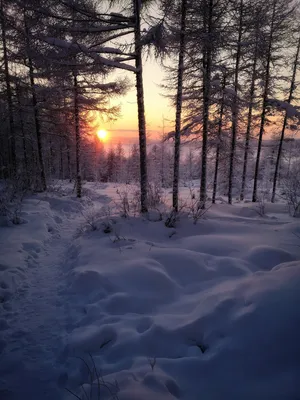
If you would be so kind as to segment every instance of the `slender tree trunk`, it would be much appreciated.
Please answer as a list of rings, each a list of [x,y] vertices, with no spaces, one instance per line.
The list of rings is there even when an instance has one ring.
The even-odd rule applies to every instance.
[[[2,45],[3,59],[5,80],[6,90],[6,96],[8,109],[9,131],[9,147],[10,169],[11,175],[15,175],[17,168],[16,152],[15,135],[14,126],[13,109],[12,92],[9,71],[9,67],[7,47],[6,28],[6,16],[5,16],[3,0],[1,0],[1,23]]]
[[[138,113],[139,140],[140,162],[140,177],[141,199],[141,212],[144,213],[148,211],[147,196],[147,183],[148,179],[147,174],[147,155],[146,132],[145,110],[144,101],[143,76],[142,57],[141,32],[141,23],[140,19],[141,5],[141,0],[133,0],[134,13],[135,19],[134,39],[135,41],[135,52],[136,82],[136,89]]]
[[[165,153],[164,148],[164,144],[162,141],[161,146],[161,161],[160,165],[161,173],[161,184],[164,189],[166,187],[165,182],[165,176],[164,165],[165,165],[164,161]]]
[[[32,59],[29,54],[30,44],[29,34],[30,35],[29,29],[27,24],[27,20],[25,10],[24,12],[24,21],[26,37],[27,51],[27,55],[29,70],[30,85],[31,87],[32,101],[34,117],[36,133],[37,140],[38,154],[38,161],[40,173],[41,188],[44,192],[47,188],[44,163],[43,157],[42,139],[40,122],[38,104],[35,86],[34,71]]]
[[[20,88],[19,84],[17,82],[16,87],[16,93],[18,106],[19,112],[20,125],[22,141],[23,155],[24,159],[24,163],[26,178],[26,182],[28,186],[30,182],[28,160],[26,142],[25,132],[24,125],[22,107]]]
[[[255,47],[254,58],[252,68],[252,73],[250,91],[249,107],[248,110],[247,123],[245,140],[244,159],[243,164],[242,181],[240,199],[242,201],[244,200],[246,180],[247,174],[247,169],[249,149],[250,141],[250,137],[252,122],[253,105],[255,93],[255,84],[257,72],[256,69],[257,69],[258,35],[258,25],[256,28]]]
[[[49,137],[49,148],[50,152],[49,163],[49,170],[51,179],[53,179],[54,171],[54,154],[52,142],[51,135]]]
[[[273,182],[273,186],[271,202],[274,203],[275,199],[277,182],[278,175],[283,144],[287,122],[288,119],[287,112],[285,112],[285,115],[282,128],[281,134],[278,151],[277,155],[274,175]],[[292,101],[293,95],[295,88],[295,82],[298,64],[298,61],[300,49],[300,38],[299,36],[298,42],[295,59],[293,67],[293,72],[292,76],[290,89],[289,93],[288,102],[289,103]]]
[[[178,200],[179,178],[180,156],[181,125],[182,103],[183,84],[184,62],[185,42],[186,20],[187,4],[187,0],[182,0],[181,5],[181,19],[180,40],[179,57],[178,61],[177,84],[176,111],[175,126],[175,133],[174,156],[174,164],[173,187],[173,207],[176,213],[178,210]]]
[[[74,68],[73,73],[73,78],[74,100],[74,113],[75,131],[76,153],[76,189],[77,197],[81,199],[82,193],[82,184],[80,163],[81,155],[81,148],[80,125],[79,107],[78,94],[78,84],[77,73]]]
[[[72,177],[71,163],[70,150],[70,146],[69,139],[70,138],[66,137],[66,148],[67,160],[68,176],[68,177],[71,183]]]
[[[204,8],[204,29],[206,33],[205,43],[203,50],[203,124],[202,147],[202,161],[201,170],[200,193],[200,202],[204,209],[207,195],[206,196],[207,176],[207,150],[208,134],[209,112],[211,75],[212,57],[212,37],[211,39],[212,26],[213,0],[208,0],[208,5],[205,1]]]
[[[266,116],[266,109],[269,91],[270,81],[270,71],[272,50],[274,30],[274,25],[276,6],[276,1],[278,0],[273,0],[272,13],[272,17],[270,31],[269,42],[267,56],[266,75],[264,88],[263,99],[260,128],[259,135],[257,153],[254,178],[254,183],[252,201],[255,202],[257,201],[257,189],[259,169],[260,162],[260,158],[262,143],[262,139],[264,131]]]
[[[59,171],[59,175],[60,179],[64,179],[64,171],[63,148],[63,140],[62,136],[59,140],[60,154]]]
[[[215,162],[214,179],[213,184],[213,188],[212,203],[215,204],[216,198],[217,189],[218,175],[219,165],[220,153],[221,137],[223,121],[224,105],[224,95],[226,84],[226,76],[224,76],[222,88],[222,97],[220,110],[218,126],[217,139],[217,144]]]
[[[239,75],[239,70],[241,54],[241,44],[243,24],[243,1],[245,0],[240,0],[239,21],[238,36],[237,51],[235,63],[234,89],[235,92],[232,107],[232,134],[230,154],[229,174],[228,191],[228,203],[232,205],[232,198],[233,180],[235,151],[236,147],[236,143],[238,124],[238,89],[239,81],[238,83]]]
[[[161,170],[161,184],[164,189],[166,187],[165,176],[165,126],[164,115],[162,118],[162,130],[161,149],[160,172]]]
[[[67,173],[68,178],[70,181],[71,183],[72,177],[71,165],[70,148],[70,141],[69,132],[67,131],[65,135],[63,137],[66,148],[67,164]],[[64,110],[68,109],[67,108],[67,104],[65,95],[63,101],[64,106]],[[67,118],[66,122],[69,123],[69,119]]]
[[[30,57],[28,58],[30,73],[30,77],[32,97],[32,101],[34,114],[34,119],[35,123],[37,140],[38,152],[38,160],[40,172],[40,176],[42,189],[43,191],[47,190],[45,171],[42,146],[41,129],[39,118],[38,104],[37,99],[35,87],[35,83],[33,69],[32,61]]]

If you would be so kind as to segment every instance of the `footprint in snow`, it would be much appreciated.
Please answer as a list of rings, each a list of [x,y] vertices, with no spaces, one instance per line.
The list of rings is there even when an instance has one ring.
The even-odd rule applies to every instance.
[[[21,244],[23,249],[24,250],[29,253],[32,257],[37,258],[37,254],[41,252],[41,248],[39,243],[31,242],[25,242]]]

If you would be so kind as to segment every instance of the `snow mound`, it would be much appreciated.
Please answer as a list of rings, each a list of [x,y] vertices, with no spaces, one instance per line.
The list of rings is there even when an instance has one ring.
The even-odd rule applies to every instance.
[[[245,259],[255,265],[258,269],[262,269],[266,270],[271,269],[277,265],[283,263],[292,261],[296,260],[292,254],[285,250],[268,246],[258,246],[251,249],[246,256]]]
[[[293,400],[297,392],[295,383],[300,370],[299,362],[300,348],[297,337],[300,333],[300,318],[296,308],[292,306],[300,301],[298,286],[300,282],[300,255],[297,249],[281,248],[282,232],[274,227],[274,221],[257,219],[258,226],[236,220],[228,221],[228,212],[223,220],[209,219],[189,228],[184,220],[175,236],[169,237],[163,223],[129,219],[124,222],[118,221],[123,239],[113,243],[101,232],[96,232],[78,239],[81,250],[70,277],[81,296],[84,313],[69,336],[67,348],[84,358],[87,352],[92,353],[94,361],[104,380],[112,385],[117,382],[118,399],[189,399],[198,397],[200,387],[204,397],[208,399],[230,398],[234,400],[260,398]],[[108,395],[103,387],[103,399]],[[77,380],[83,379],[79,373]]]
[[[103,276],[99,271],[92,269],[86,270],[78,268],[75,272],[72,287],[73,291],[79,293],[84,293],[88,294],[94,291],[100,292],[102,291],[105,293],[113,291],[113,285],[108,278]]]
[[[184,238],[180,241],[180,245],[184,248],[195,251],[201,253],[205,253],[216,256],[233,256],[238,254],[242,248],[247,248],[247,243],[245,243],[244,238],[240,236],[224,235],[220,235],[216,234],[212,236],[207,235],[200,238],[199,236],[192,236]]]
[[[196,397],[200,387],[205,398],[212,399],[230,398],[234,399],[273,398],[295,399],[297,394],[296,382],[300,372],[300,345],[297,338],[300,333],[300,316],[297,308],[290,305],[299,303],[300,264],[296,263],[286,268],[286,264],[280,265],[276,270],[260,272],[233,280],[215,281],[209,287],[192,294],[181,292],[173,302],[164,305],[158,310],[144,309],[148,316],[138,320],[131,312],[119,309],[119,316],[110,323],[95,325],[87,325],[74,330],[70,337],[70,345],[78,352],[83,350],[94,352],[97,365],[103,376],[104,381],[117,382],[119,399],[171,399],[181,397],[188,399]],[[122,276],[119,281],[119,285],[123,282],[122,292],[135,287],[136,281],[130,282],[131,275],[127,273],[127,280]],[[140,302],[140,297],[136,291],[135,302]],[[163,282],[162,286],[166,292],[168,288]],[[100,300],[98,310],[102,309]],[[159,275],[164,283],[165,278]]]
[[[257,211],[256,206],[256,205],[252,203],[248,206],[240,205],[238,204],[234,206],[226,204],[219,204],[213,205],[213,207],[208,212],[210,216],[215,217],[229,218],[233,220],[250,219],[259,219],[260,217]]]

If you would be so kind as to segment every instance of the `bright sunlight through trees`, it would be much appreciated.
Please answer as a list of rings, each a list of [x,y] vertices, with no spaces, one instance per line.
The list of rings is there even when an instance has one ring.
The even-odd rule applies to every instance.
[[[106,130],[100,129],[102,130],[97,131],[97,135],[100,140],[102,141],[106,141],[108,138],[108,132]]]

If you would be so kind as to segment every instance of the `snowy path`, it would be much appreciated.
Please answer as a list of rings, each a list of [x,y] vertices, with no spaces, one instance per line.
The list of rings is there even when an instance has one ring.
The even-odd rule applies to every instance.
[[[63,221],[60,217],[58,231],[54,231],[52,238],[35,246],[31,243],[23,243],[24,250],[28,253],[27,262],[28,266],[26,282],[8,303],[7,312],[4,316],[5,326],[0,326],[6,346],[1,356],[2,361],[0,365],[0,394],[1,400],[40,399],[60,399],[64,390],[59,387],[59,376],[61,372],[61,360],[59,359],[62,348],[62,340],[68,328],[68,317],[66,313],[68,300],[66,293],[65,265],[74,234],[74,227],[78,226],[83,216],[79,213],[66,213]]]

